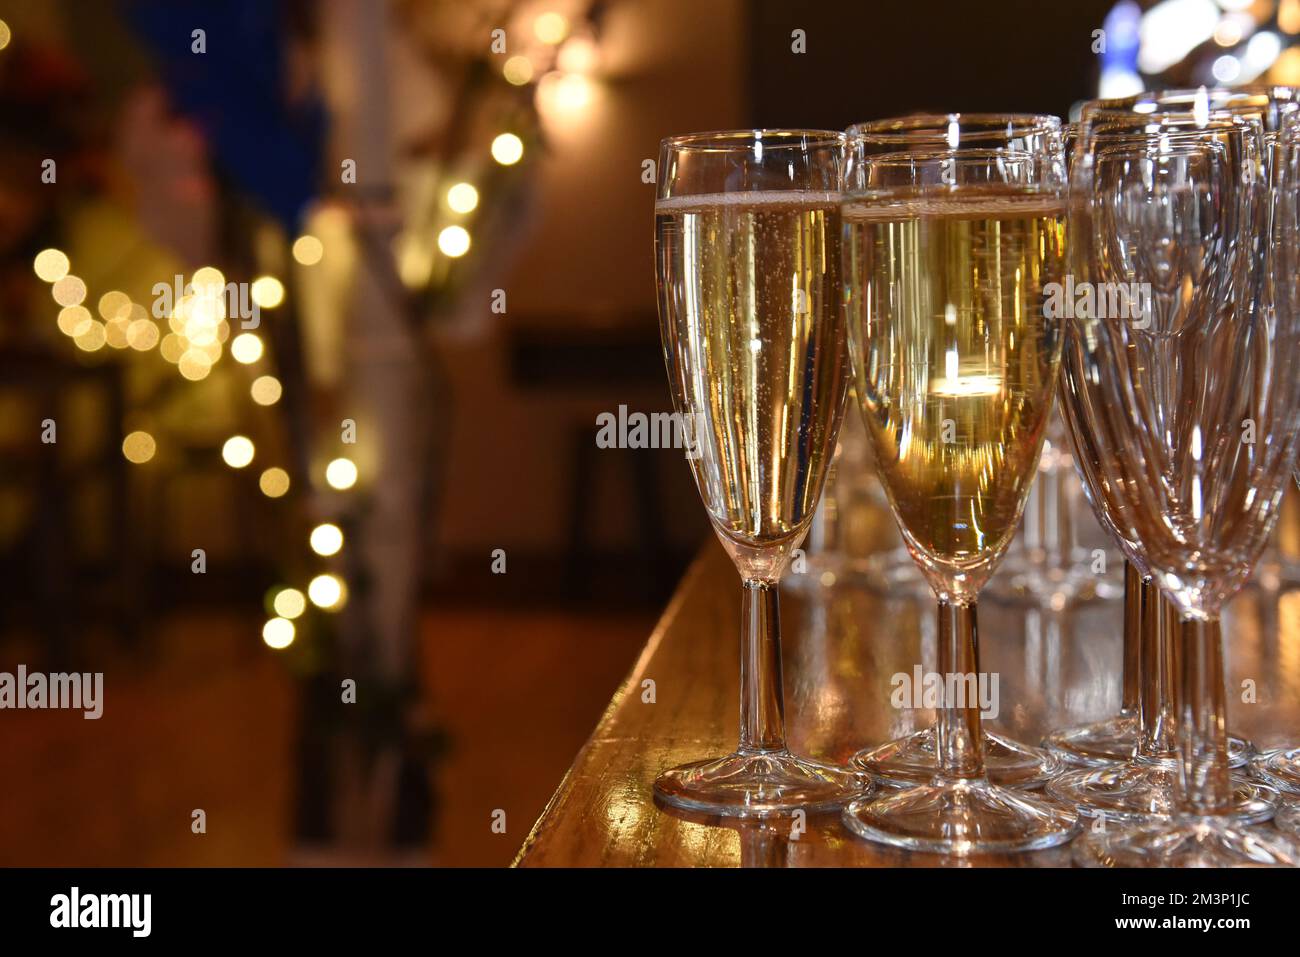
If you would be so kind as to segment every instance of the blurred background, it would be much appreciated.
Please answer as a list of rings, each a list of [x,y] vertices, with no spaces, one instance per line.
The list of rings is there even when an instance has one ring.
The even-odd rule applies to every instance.
[[[922,109],[1068,112],[1083,99],[1156,85],[1300,83],[1300,0],[1204,0],[860,4],[663,0],[120,0],[0,0],[0,670],[104,672],[104,717],[86,722],[80,712],[0,710],[0,864],[251,865],[333,863],[508,864],[641,648],[683,569],[710,533],[680,450],[597,447],[597,415],[669,411],[655,311],[651,227],[658,140],[673,133],[744,126],[832,127]]]

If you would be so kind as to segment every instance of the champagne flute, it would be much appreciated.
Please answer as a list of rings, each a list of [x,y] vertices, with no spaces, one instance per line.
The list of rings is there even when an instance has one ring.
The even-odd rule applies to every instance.
[[[851,128],[844,216],[850,347],[859,399],[888,499],[907,547],[938,600],[939,671],[945,686],[929,753],[913,746],[902,761],[866,761],[886,781],[892,768],[923,773],[925,783],[875,800],[857,799],[844,810],[844,824],[864,838],[910,849],[958,854],[1045,848],[1070,839],[1078,828],[1074,812],[989,781],[986,769],[978,694],[976,598],[1015,534],[1039,460],[1060,364],[1060,325],[1042,311],[1044,287],[1060,279],[1064,263],[1065,176],[1061,124],[1056,117],[952,114],[881,121]],[[1036,767],[1056,761],[1045,753],[1015,745]]]
[[[1269,313],[1251,307],[1263,261],[1254,239],[1265,226],[1264,138],[1260,118],[1212,112],[1201,98],[1189,113],[1146,110],[1126,118],[1086,112],[1071,178],[1071,270],[1095,292],[1094,304],[1067,322],[1064,376],[1091,487],[1131,560],[1148,571],[1174,606],[1176,637],[1177,806],[1174,813],[1123,829],[1092,831],[1075,849],[1080,863],[1105,866],[1270,864],[1297,862],[1295,845],[1281,835],[1250,829],[1241,822],[1266,817],[1277,793],[1232,777],[1229,770],[1220,610],[1247,579],[1276,519],[1283,481],[1292,468],[1297,417],[1300,413],[1300,341],[1285,310]],[[1106,289],[1149,290],[1144,309],[1114,312],[1101,306]]]
[[[1060,753],[1075,752],[1072,763],[1102,769],[1063,775],[1047,784],[1052,796],[1079,806],[1080,813],[1130,821],[1171,813],[1175,803],[1174,778],[1177,767],[1177,748],[1160,715],[1170,714],[1171,702],[1157,700],[1174,692],[1166,677],[1172,664],[1167,658],[1173,645],[1168,635],[1153,635],[1152,626],[1161,616],[1141,614],[1137,606],[1154,606],[1160,599],[1147,593],[1154,588],[1149,573],[1137,565],[1144,561],[1129,555],[1126,570],[1125,686],[1127,702],[1131,670],[1128,657],[1131,633],[1139,632],[1142,649],[1139,658],[1148,663],[1139,667],[1139,718],[1125,754],[1114,754],[1125,741],[1118,735],[1113,738],[1114,748],[1105,747],[1104,723],[1096,726],[1103,735],[1084,742],[1076,737],[1087,732],[1083,727],[1053,733],[1048,740]],[[1177,90],[1142,94],[1087,104],[1087,127],[1093,148],[1108,137],[1115,141],[1141,127],[1156,111],[1220,117],[1231,116],[1257,117],[1267,129],[1275,129],[1281,117],[1295,107],[1294,92],[1281,86],[1251,90]],[[1108,517],[1113,506],[1098,498],[1106,495],[1106,487],[1089,475],[1089,437],[1072,416],[1068,383],[1063,385],[1065,399],[1062,404],[1089,500],[1100,522],[1124,548],[1121,536]],[[1234,799],[1239,816],[1246,819],[1268,817],[1270,804],[1256,800],[1260,794],[1247,787],[1234,788]],[[1229,762],[1232,767],[1243,766],[1255,751],[1250,742],[1229,734]],[[1140,601],[1129,602],[1133,593]]]
[[[845,140],[843,133],[805,130],[754,130],[674,136],[661,144],[655,242],[661,328],[668,376],[676,409],[695,436],[690,464],[711,523],[742,577],[740,743],[735,753],[670,769],[655,780],[656,797],[673,806],[720,815],[758,817],[801,809],[809,813],[838,807],[870,787],[862,774],[791,755],[785,736],[777,585],[806,533],[820,497],[842,417],[848,380],[840,271],[840,212]]]

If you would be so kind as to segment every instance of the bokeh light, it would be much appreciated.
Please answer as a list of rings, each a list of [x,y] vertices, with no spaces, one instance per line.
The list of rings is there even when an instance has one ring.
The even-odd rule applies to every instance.
[[[331,574],[321,574],[311,580],[308,587],[308,595],[313,604],[323,609],[335,609],[341,606],[346,598],[346,590],[341,580]]]
[[[534,66],[527,57],[520,55],[515,55],[508,58],[503,65],[503,74],[506,80],[513,85],[519,86],[527,84],[532,78],[534,74]]]
[[[268,620],[263,627],[262,634],[263,640],[271,649],[282,650],[292,644],[295,636],[295,629],[292,622],[282,617],[275,617]]]
[[[438,235],[438,247],[446,255],[453,258],[457,258],[464,255],[469,249],[471,242],[469,233],[463,227],[455,225],[445,227]]]
[[[502,165],[512,165],[516,163],[522,158],[524,150],[522,140],[513,133],[503,133],[495,137],[491,145],[491,154],[496,162]]]
[[[263,276],[256,279],[252,284],[250,292],[254,303],[261,308],[274,308],[282,303],[284,296],[284,287],[278,279],[270,276]]]
[[[336,554],[343,546],[343,533],[336,525],[329,523],[324,523],[315,527],[310,534],[310,546],[316,554],[327,557]]]
[[[282,386],[278,379],[271,375],[262,375],[253,381],[250,388],[251,396],[256,403],[263,406],[273,405],[280,399],[282,392]]]
[[[564,16],[556,12],[547,12],[538,16],[534,22],[534,33],[538,40],[549,45],[559,45],[569,33],[569,22]]]
[[[337,490],[347,490],[354,486],[358,477],[358,469],[352,461],[343,457],[332,460],[327,466],[325,473],[326,481],[329,486]]]
[[[236,337],[231,344],[230,351],[233,358],[238,362],[244,364],[251,364],[260,359],[263,353],[263,342],[255,333],[245,332]]]
[[[48,283],[54,283],[62,279],[68,274],[70,267],[70,262],[66,254],[56,248],[47,248],[38,253],[34,260],[34,270],[38,278]]]
[[[256,450],[251,440],[241,435],[236,435],[226,440],[222,448],[222,457],[226,464],[233,468],[244,468],[252,462]]]
[[[141,464],[149,461],[154,457],[156,450],[156,443],[152,435],[144,431],[133,431],[124,438],[122,445],[122,451],[125,458],[135,464]]]
[[[478,191],[472,184],[465,182],[459,182],[450,187],[447,193],[447,202],[452,210],[461,214],[466,214],[472,211],[477,207],[479,199]]]
[[[86,284],[81,278],[74,275],[67,275],[55,282],[52,288],[52,294],[55,301],[61,306],[80,305],[85,299],[87,292]]]
[[[270,498],[280,498],[288,492],[291,484],[290,477],[285,469],[278,467],[272,467],[263,471],[259,478],[259,487],[262,493]]]
[[[306,598],[302,591],[294,588],[285,588],[278,592],[273,601],[273,607],[277,615],[286,619],[294,619],[302,615],[306,608]]]
[[[292,255],[299,264],[310,266],[319,263],[323,257],[324,247],[320,239],[310,234],[304,234],[295,240],[292,247]]]

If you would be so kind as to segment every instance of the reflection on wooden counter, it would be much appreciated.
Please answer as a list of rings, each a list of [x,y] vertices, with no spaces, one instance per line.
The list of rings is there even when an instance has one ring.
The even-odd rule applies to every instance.
[[[686,761],[728,753],[735,744],[738,702],[739,579],[719,547],[711,543],[688,572],[638,661],[515,858],[519,866],[1068,866],[1069,847],[1020,855],[954,859],[896,851],[854,838],[834,814],[807,818],[805,832],[791,819],[754,823],[690,816],[655,805],[651,785],[660,771]],[[892,676],[933,666],[935,620],[930,601],[878,596],[844,581],[825,586],[808,582],[782,588],[788,737],[792,751],[840,764],[861,748],[928,725],[933,712],[891,707]],[[1000,715],[989,726],[1035,743],[1050,729],[1108,716],[1119,705],[1122,605],[1117,601],[1098,601],[1061,613],[988,602],[981,604],[981,665],[999,676]],[[1225,615],[1231,725],[1263,749],[1300,741],[1300,586],[1278,591],[1249,586]]]

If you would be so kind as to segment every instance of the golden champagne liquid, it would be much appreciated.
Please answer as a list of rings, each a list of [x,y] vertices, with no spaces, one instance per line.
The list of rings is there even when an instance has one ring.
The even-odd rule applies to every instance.
[[[729,541],[751,547],[798,543],[818,502],[843,409],[848,372],[842,304],[839,195],[820,192],[758,191],[663,199],[656,206],[656,245],[661,325],[670,382],[678,412],[694,420],[699,453],[691,460],[698,488],[715,527]]]
[[[1064,204],[1054,196],[990,191],[939,198],[912,198],[848,202],[843,211],[850,280],[849,334],[859,397],[876,455],[878,470],[909,548],[940,597],[957,602],[972,602],[1012,539],[1036,472],[1061,356],[1061,321],[1044,316],[1044,285],[1062,281],[1064,257]]]

